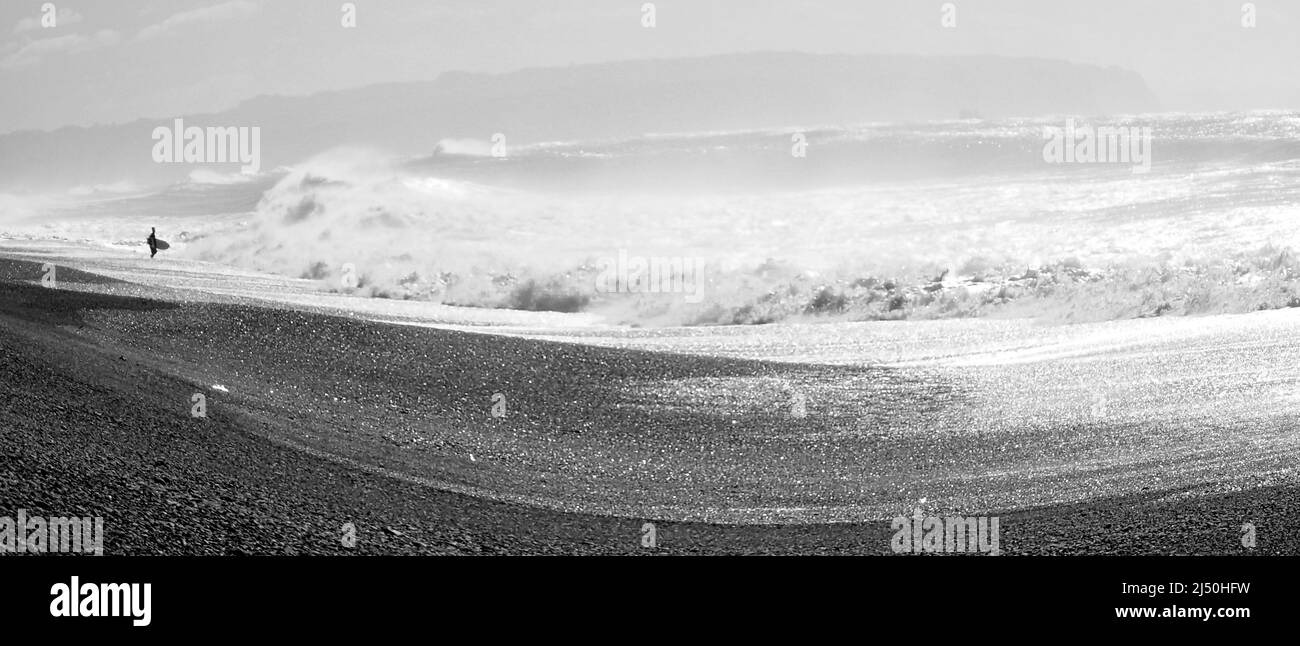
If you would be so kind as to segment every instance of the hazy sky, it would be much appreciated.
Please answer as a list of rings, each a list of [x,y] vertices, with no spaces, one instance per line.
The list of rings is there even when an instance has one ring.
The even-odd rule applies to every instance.
[[[355,0],[357,27],[345,30],[340,23],[342,2],[321,0],[90,0],[55,2],[57,26],[41,27],[43,1],[4,0],[0,16],[0,132],[156,118],[221,110],[258,94],[303,94],[380,82],[433,79],[444,70],[505,71],[524,67],[763,50],[853,53],[980,54],[1042,57],[1125,67],[1141,73],[1168,109],[1300,108],[1300,1],[1257,0],[1255,29],[1242,28],[1243,2],[1232,0],[956,0],[956,29],[942,28],[940,0],[656,0],[656,28],[641,27],[643,0]]]

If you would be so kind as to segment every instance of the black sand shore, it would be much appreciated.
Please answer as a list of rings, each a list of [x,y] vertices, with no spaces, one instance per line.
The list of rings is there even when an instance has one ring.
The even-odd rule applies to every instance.
[[[889,522],[726,525],[672,520],[686,511],[749,501],[756,507],[802,506],[811,490],[783,480],[785,460],[839,464],[862,458],[844,453],[845,445],[804,445],[781,440],[781,419],[755,403],[741,419],[656,411],[651,404],[628,406],[627,383],[719,378],[889,382],[893,409],[914,411],[961,400],[960,384],[931,383],[898,371],[784,365],[629,351],[385,324],[256,304],[188,302],[61,266],[57,290],[39,286],[39,262],[0,260],[0,514],[104,516],[108,554],[889,554]],[[1291,554],[1300,546],[1293,524],[1300,506],[1297,488],[1289,485],[1206,497],[1170,498],[1170,490],[1032,510],[1000,510],[1001,550],[1008,554]],[[894,438],[867,438],[875,452],[890,451],[891,460],[942,463],[934,454],[983,450],[972,437],[940,447]],[[1249,521],[1259,529],[1256,548],[1242,548],[1240,527]],[[847,487],[825,502],[848,504],[870,492]],[[656,523],[658,548],[642,547],[641,526]],[[797,422],[831,431],[843,420],[810,417]],[[206,419],[190,416],[195,392],[206,396]],[[354,549],[341,544],[345,522],[358,529]],[[491,416],[495,393],[505,394],[506,417]]]

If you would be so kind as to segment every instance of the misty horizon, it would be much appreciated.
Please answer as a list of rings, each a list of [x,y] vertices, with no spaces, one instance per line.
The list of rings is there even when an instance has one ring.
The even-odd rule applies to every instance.
[[[259,97],[299,97],[382,84],[431,81],[455,72],[500,74],[523,70],[630,61],[773,52],[856,55],[988,56],[1042,59],[1132,71],[1146,80],[1166,111],[1228,111],[1300,108],[1300,89],[1286,63],[1300,57],[1300,47],[1290,35],[1300,30],[1300,8],[1280,4],[1166,0],[1133,8],[1114,0],[1083,7],[1009,0],[957,7],[964,29],[939,29],[936,5],[873,5],[837,0],[755,8],[723,1],[702,5],[673,1],[659,3],[656,30],[638,29],[639,2],[579,2],[560,7],[519,7],[503,1],[476,3],[473,8],[387,3],[382,7],[359,6],[356,16],[363,29],[338,30],[338,7],[301,2],[274,3],[234,0],[212,4],[139,2],[75,8],[59,4],[66,20],[49,30],[39,25],[39,4],[0,7],[0,81],[12,90],[0,99],[0,126],[4,133],[126,123],[136,120],[226,110]],[[270,67],[258,63],[291,42],[298,52]],[[1215,55],[1206,38],[1234,49],[1236,57]],[[145,63],[138,53],[146,48],[174,53]],[[1244,4],[1251,4],[1254,24],[1244,28]],[[432,50],[410,48],[413,41],[426,43]],[[400,38],[424,29],[425,38]]]
[[[405,81],[387,81],[323,90],[294,93],[269,93],[252,95],[240,99],[220,111],[233,111],[254,103],[284,99],[301,99],[396,86],[439,83],[459,79],[497,79],[530,74],[578,69],[594,69],[625,64],[696,61],[786,55],[832,58],[889,59],[973,60],[978,59],[1017,61],[1036,61],[1110,70],[1141,75],[1132,70],[1115,65],[1105,66],[1071,60],[1029,56],[1008,56],[992,54],[948,55],[941,56],[879,52],[820,52],[772,49],[722,53],[703,56],[665,56],[641,58],[614,59],[592,63],[576,63],[559,66],[528,66],[493,72],[482,72],[459,69],[446,70],[431,78]],[[70,123],[47,127],[0,130],[0,137],[11,134],[48,133],[71,129],[84,129],[107,126],[120,126],[142,121],[165,121],[180,117],[202,117],[217,113],[211,110],[180,113],[143,114],[115,121]],[[1209,112],[1245,112],[1292,109],[1288,106],[1262,105],[1258,106],[1204,111]],[[1167,108],[1156,94],[1156,108],[1153,113],[1190,111]],[[1025,118],[1052,116],[1048,114],[1026,114],[1014,116]]]

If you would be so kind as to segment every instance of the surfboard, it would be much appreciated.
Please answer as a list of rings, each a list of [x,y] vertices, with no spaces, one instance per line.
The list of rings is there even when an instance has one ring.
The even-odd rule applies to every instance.
[[[168,249],[170,245],[166,241],[159,239],[155,239],[156,250],[163,250]],[[146,238],[146,244],[149,242]]]

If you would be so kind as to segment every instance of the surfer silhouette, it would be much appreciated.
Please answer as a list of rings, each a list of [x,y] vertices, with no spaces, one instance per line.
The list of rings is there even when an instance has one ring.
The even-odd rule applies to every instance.
[[[156,228],[151,227],[151,235],[146,239],[151,251],[151,258],[155,256],[157,252]]]

